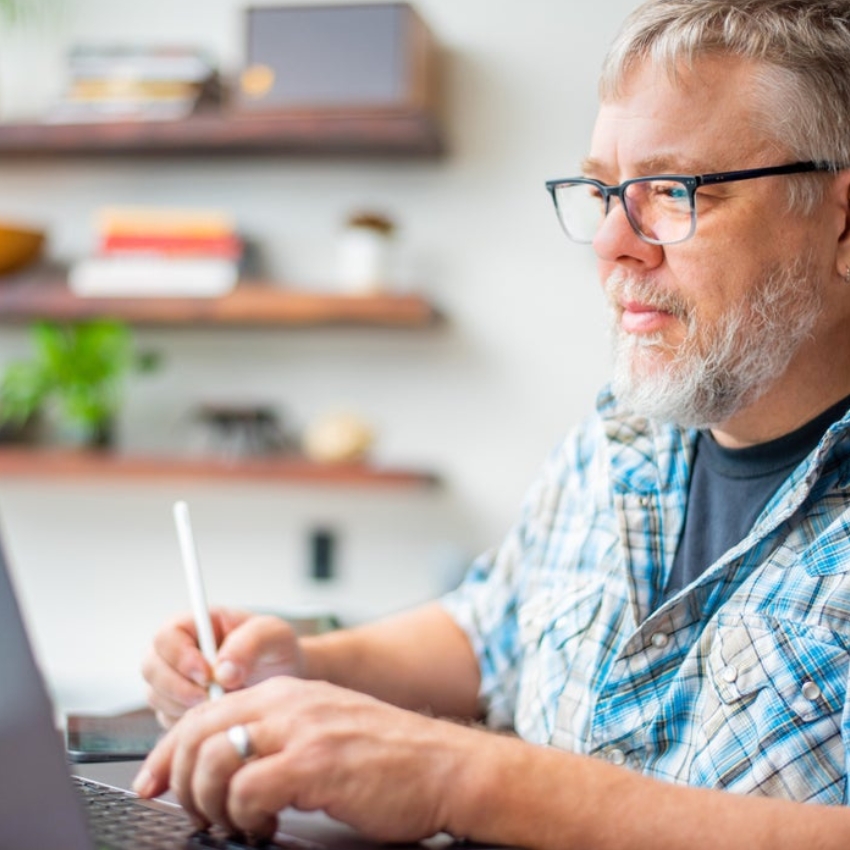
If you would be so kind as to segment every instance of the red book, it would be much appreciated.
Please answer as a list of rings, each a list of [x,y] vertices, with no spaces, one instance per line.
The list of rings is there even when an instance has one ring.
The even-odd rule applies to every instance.
[[[202,236],[184,236],[180,235],[111,233],[101,237],[99,249],[101,254],[131,253],[153,253],[163,255],[196,256],[216,257],[235,260],[240,258],[242,251],[242,242],[236,235]]]

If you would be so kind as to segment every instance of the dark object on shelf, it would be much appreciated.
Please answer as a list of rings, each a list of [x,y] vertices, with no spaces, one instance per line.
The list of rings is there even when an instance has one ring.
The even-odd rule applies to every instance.
[[[35,411],[20,421],[7,419],[0,410],[0,444],[7,445],[35,445],[42,441],[44,426],[43,418],[39,411]]]
[[[310,533],[310,576],[317,581],[328,581],[335,577],[335,553],[336,535],[332,530],[325,528],[317,528]]]
[[[237,100],[239,108],[253,112],[310,110],[433,109],[436,104],[435,78],[436,54],[433,38],[423,21],[409,4],[405,3],[259,7],[247,9],[247,66],[241,77]]]
[[[279,453],[293,447],[281,426],[274,410],[268,407],[213,404],[203,404],[197,411],[197,417],[211,429],[213,442],[212,449],[218,455],[226,457],[241,457]]]

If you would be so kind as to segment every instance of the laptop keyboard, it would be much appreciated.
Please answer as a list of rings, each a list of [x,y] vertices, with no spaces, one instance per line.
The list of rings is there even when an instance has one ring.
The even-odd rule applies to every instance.
[[[192,832],[193,825],[181,809],[160,809],[146,804],[132,794],[87,780],[73,775],[74,782],[82,796],[86,806],[90,828],[99,850],[182,850],[188,848],[216,848],[220,850],[242,850],[258,845],[243,842],[218,830]],[[263,845],[268,847],[289,846],[276,844]],[[301,846],[307,846],[310,842],[296,842]]]

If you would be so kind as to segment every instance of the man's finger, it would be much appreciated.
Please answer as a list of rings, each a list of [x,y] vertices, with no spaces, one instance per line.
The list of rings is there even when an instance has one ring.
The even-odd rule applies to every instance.
[[[262,839],[270,839],[277,830],[277,813],[294,803],[295,786],[287,785],[288,773],[284,764],[286,756],[278,753],[248,763],[233,775],[226,801],[228,821],[236,825],[240,830]]]
[[[176,725],[163,736],[146,758],[134,780],[132,788],[140,797],[151,798],[163,793],[169,788],[170,778],[170,768],[177,739]]]

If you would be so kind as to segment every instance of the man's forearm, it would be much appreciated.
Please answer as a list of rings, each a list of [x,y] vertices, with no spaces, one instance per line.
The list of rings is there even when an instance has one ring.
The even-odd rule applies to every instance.
[[[450,825],[454,833],[483,841],[548,850],[584,849],[589,850],[778,850],[844,850],[850,846],[850,808],[812,805],[668,784],[595,759],[531,745],[516,739],[492,735],[490,741],[474,747],[452,796]]]
[[[477,698],[480,678],[476,659],[466,636],[438,604],[431,604],[375,623],[301,640],[306,677],[324,680],[368,694],[399,706],[416,710],[429,710],[440,716],[473,719],[478,717]]]

